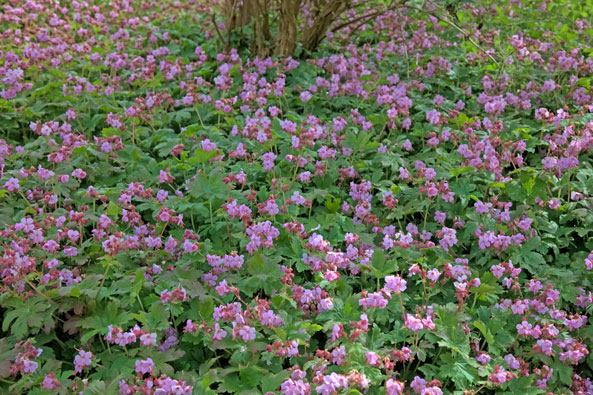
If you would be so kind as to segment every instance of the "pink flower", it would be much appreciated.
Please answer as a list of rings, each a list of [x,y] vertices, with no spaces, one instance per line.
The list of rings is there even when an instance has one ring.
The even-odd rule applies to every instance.
[[[337,340],[343,335],[344,331],[342,324],[334,324],[332,331],[332,342]]]
[[[75,372],[80,373],[82,372],[82,370],[91,365],[91,359],[95,357],[94,356],[91,352],[83,351],[85,350],[80,350],[78,355],[74,358]]]
[[[191,253],[195,252],[199,250],[199,244],[196,242],[190,242],[192,241],[186,239],[183,244],[183,254]]]
[[[170,303],[172,300],[172,293],[166,289],[162,291],[161,290],[160,297],[161,301],[163,304]]]
[[[494,371],[489,377],[488,380],[495,385],[499,385],[505,382],[510,379],[511,375],[507,372],[506,372],[504,368],[500,366],[495,366]]]
[[[76,247],[72,247],[72,246],[70,247],[65,247],[63,251],[66,256],[72,257],[77,256],[78,252]]]
[[[592,270],[593,268],[593,252],[591,252],[585,260],[585,262],[587,270]]]
[[[86,172],[85,172],[81,169],[76,169],[72,172],[72,176],[76,178],[83,179],[86,177]]]
[[[406,139],[403,144],[402,146],[407,152],[412,151],[413,148],[411,143],[409,139]]]
[[[4,184],[4,188],[5,186],[9,192],[14,192],[18,191],[20,186],[19,184],[19,180],[16,178],[11,178]]]
[[[206,139],[202,141],[201,146],[204,151],[209,152],[213,150],[217,147],[215,143],[212,142],[208,139]]]
[[[198,327],[199,326],[191,321],[193,320],[188,319],[186,322],[186,327],[185,325],[184,332],[187,333],[194,333],[197,331]]]
[[[136,360],[135,365],[135,370],[137,373],[144,374],[150,373],[151,374],[154,367],[154,364],[151,358],[147,358],[146,360]]]
[[[491,357],[487,354],[483,352],[481,352],[476,358],[477,361],[483,365],[486,365],[491,359]]]
[[[474,207],[476,208],[476,212],[480,214],[485,214],[489,212],[492,206],[492,203],[486,203],[486,204],[481,201],[476,201],[478,202],[474,203]]]
[[[38,363],[34,361],[30,361],[29,359],[24,359],[23,362],[23,373],[31,374],[35,372],[36,371],[38,367]]]
[[[340,347],[335,349],[332,351],[330,359],[333,364],[339,365],[343,364],[346,358],[346,351],[344,346],[340,346]]]
[[[427,278],[433,282],[436,282],[438,279],[440,275],[440,273],[438,269],[433,269],[427,272]]]
[[[359,305],[363,307],[364,311],[368,310],[368,308],[378,307],[382,309],[386,307],[388,302],[382,294],[378,292],[374,293],[371,293],[366,297],[361,298],[359,301]]]
[[[387,395],[393,395],[402,394],[404,389],[404,385],[402,382],[394,380],[395,379],[390,379],[385,383],[385,387]]]
[[[55,379],[56,374],[52,372],[45,376],[40,386],[44,389],[52,390],[57,388],[62,385],[60,383],[57,379]]]
[[[300,99],[305,103],[311,100],[312,96],[312,94],[308,91],[303,91],[300,95]]]
[[[66,111],[67,120],[71,121],[76,119],[76,113],[74,109],[70,108]]]
[[[397,293],[398,294],[406,290],[406,286],[407,282],[404,280],[398,275],[399,276],[386,276],[385,279],[386,282],[385,289],[391,292]]]
[[[255,330],[255,329],[246,325],[239,327],[234,327],[233,334],[233,339],[235,336],[235,329],[239,328],[238,329],[237,334],[244,342],[248,342],[250,340],[254,340],[256,335]]]
[[[215,288],[220,297],[230,293],[232,288],[228,287],[227,282],[228,281],[224,280]]]
[[[225,330],[221,329],[218,323],[216,323],[214,329],[213,340],[216,341],[220,341],[226,337],[227,336],[227,332]]]
[[[548,204],[549,208],[554,210],[560,207],[561,205],[561,203],[559,199],[553,199],[549,201],[548,200]]]
[[[507,354],[504,358],[508,365],[511,369],[519,369],[520,367],[520,361],[511,354]]]
[[[146,346],[155,345],[156,343],[157,334],[155,333],[147,333],[149,334],[144,334],[140,336],[140,343],[142,346]]]
[[[59,245],[56,241],[52,240],[48,240],[42,247],[42,249],[48,252],[52,252],[52,253],[57,251],[59,247]]]
[[[367,351],[366,354],[366,363],[372,366],[374,366],[378,365],[380,360],[380,356],[376,353],[371,351]]]
[[[268,153],[262,155],[263,162],[263,166],[264,170],[269,171],[273,170],[274,166],[274,160],[275,160],[277,156],[273,153],[272,152],[268,152]]]
[[[423,379],[417,376],[415,376],[413,380],[410,384],[410,386],[414,391],[415,392],[419,393],[426,388],[426,380]]]
[[[547,156],[541,161],[544,166],[543,169],[546,170],[553,170],[557,165],[558,161],[556,158]]]
[[[444,224],[444,223],[446,219],[446,213],[440,211],[436,211],[434,218],[436,222],[441,223],[439,224]]]
[[[404,324],[405,327],[408,328],[414,332],[417,332],[423,329],[423,324],[421,319],[414,316],[410,314],[406,314],[406,320]]]
[[[438,387],[427,387],[421,391],[421,395],[441,395],[443,394],[442,390]]]
[[[441,105],[445,102],[445,98],[442,96],[438,94],[437,94],[434,99],[433,101],[436,106],[440,106]]]
[[[441,122],[441,115],[438,111],[434,110],[431,110],[426,113],[426,120],[430,122],[431,124],[435,125],[439,125]]]

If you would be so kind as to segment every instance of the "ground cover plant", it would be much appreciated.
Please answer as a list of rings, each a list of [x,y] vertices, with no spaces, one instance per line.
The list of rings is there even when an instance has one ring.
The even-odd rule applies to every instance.
[[[258,57],[246,40],[257,21],[229,30],[220,3],[188,0],[105,0],[60,2],[56,0],[6,0],[0,14],[0,386],[7,393],[162,394],[593,394],[593,328],[591,322],[593,251],[593,100],[590,88],[593,66],[592,1],[461,1],[354,2],[332,22],[316,52],[295,44],[293,57]],[[312,25],[317,2],[301,2],[300,30]]]

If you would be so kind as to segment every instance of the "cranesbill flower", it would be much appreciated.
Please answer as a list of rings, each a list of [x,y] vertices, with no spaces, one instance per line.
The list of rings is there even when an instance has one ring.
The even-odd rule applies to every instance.
[[[151,358],[147,358],[146,360],[136,360],[135,365],[135,369],[136,373],[143,374],[152,373],[154,367],[154,363]]]
[[[75,372],[79,373],[83,372],[81,371],[91,365],[91,359],[95,357],[94,356],[91,352],[83,351],[85,350],[80,350],[78,355],[74,358]]]
[[[56,374],[52,372],[52,373],[47,374],[44,378],[40,386],[44,389],[52,390],[57,388],[61,386],[60,382],[55,378]]]
[[[385,288],[388,291],[393,292],[398,294],[401,292],[405,291],[407,287],[406,286],[407,282],[404,280],[398,275],[399,276],[386,276],[385,279],[386,283]]]
[[[10,178],[4,185],[4,187],[6,187],[9,192],[15,192],[19,190],[20,184],[19,186],[19,181],[18,179],[13,177],[14,178]]]
[[[276,155],[271,152],[265,153],[267,154],[262,155],[263,162],[263,166],[264,170],[269,171],[273,170],[274,166],[274,160],[276,159]]]
[[[393,379],[389,379],[385,384],[385,387],[387,395],[395,395],[402,394],[404,389],[404,384],[401,382]]]
[[[414,332],[417,332],[424,328],[423,327],[422,320],[410,314],[406,314],[406,322],[405,320],[404,325],[407,329],[408,328]]]

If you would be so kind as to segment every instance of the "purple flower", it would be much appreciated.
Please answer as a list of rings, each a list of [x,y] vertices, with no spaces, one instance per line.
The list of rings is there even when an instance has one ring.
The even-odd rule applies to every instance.
[[[147,358],[146,360],[136,360],[135,365],[135,371],[138,373],[143,374],[152,373],[152,371],[154,367],[154,363],[151,358]]]
[[[437,107],[441,105],[445,102],[445,98],[442,96],[438,94],[437,94],[434,99],[433,101],[435,105]]]
[[[38,363],[34,361],[31,361],[27,359],[26,359],[24,360],[23,361],[23,373],[31,374],[35,372],[36,371],[38,367]]]
[[[413,148],[411,143],[409,139],[406,139],[403,144],[402,147],[407,151],[412,151]]]
[[[394,380],[395,379],[389,379],[385,384],[386,394],[389,395],[395,395],[402,394],[404,389],[404,385],[402,382]]]
[[[275,160],[277,156],[273,153],[271,152],[265,153],[267,154],[262,155],[263,162],[263,166],[264,170],[269,171],[273,170],[274,166],[274,160]]]
[[[483,352],[481,352],[476,358],[477,361],[483,365],[485,365],[490,361],[491,357],[487,354]]]
[[[19,180],[16,178],[10,178],[4,185],[7,189],[10,192],[14,192],[18,191],[20,186],[19,184]]]
[[[386,276],[385,279],[386,282],[385,289],[391,292],[397,293],[398,294],[406,290],[406,286],[407,282],[404,280],[398,275],[399,276]]]
[[[441,114],[436,110],[431,110],[426,113],[426,120],[432,124],[435,125],[439,125],[441,121]]]
[[[63,249],[65,255],[71,257],[77,256],[78,252],[76,247],[65,247],[64,250]]]
[[[308,91],[303,91],[300,95],[300,99],[305,103],[311,100],[312,96],[312,94]]]
[[[80,350],[78,355],[74,358],[75,372],[80,373],[82,372],[82,370],[91,365],[91,359],[95,357],[94,356],[91,352],[83,351],[85,350]]]
[[[436,282],[438,279],[440,275],[440,273],[438,269],[432,269],[427,272],[427,278],[433,282]]]
[[[478,202],[474,203],[474,207],[476,208],[476,212],[480,214],[485,214],[489,212],[492,206],[492,203],[484,203],[481,201],[476,201]]]
[[[201,146],[204,151],[209,152],[213,150],[217,147],[215,143],[212,142],[208,139],[206,139],[201,142]]]
[[[445,221],[447,216],[446,213],[440,211],[436,211],[434,218],[436,222],[441,223],[439,224],[444,224]]]
[[[406,314],[406,322],[405,320],[404,325],[407,329],[408,328],[414,332],[417,332],[423,329],[423,324],[421,319],[416,317],[410,314]]]

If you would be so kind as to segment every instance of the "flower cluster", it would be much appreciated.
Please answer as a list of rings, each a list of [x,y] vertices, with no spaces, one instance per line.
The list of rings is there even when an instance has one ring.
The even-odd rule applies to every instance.
[[[56,2],[7,0],[0,15],[0,200],[0,312],[2,324],[0,387],[11,393],[117,391],[122,394],[258,393],[265,394],[371,394],[520,393],[591,393],[593,226],[593,96],[590,85],[593,68],[593,33],[586,2],[456,1],[450,8],[429,0],[421,7],[389,7],[378,1],[336,2],[270,2],[271,12],[283,21],[293,3],[306,41],[326,14],[337,16],[314,56],[307,45],[297,48],[298,57],[280,57],[267,52],[281,47],[272,18],[251,18],[248,2],[169,0],[148,2],[117,0]],[[258,44],[243,45],[252,35]]]

